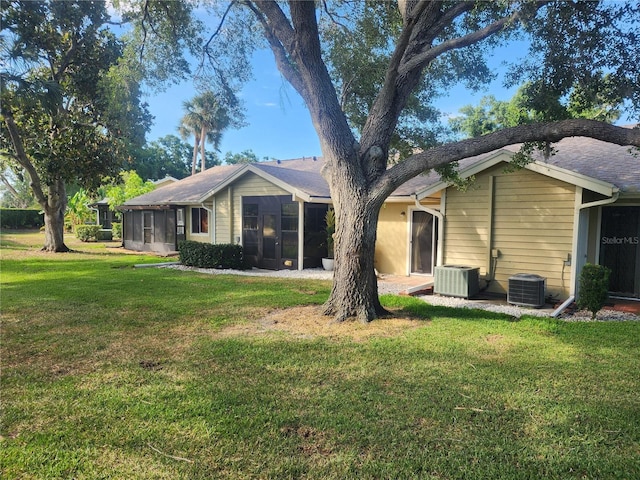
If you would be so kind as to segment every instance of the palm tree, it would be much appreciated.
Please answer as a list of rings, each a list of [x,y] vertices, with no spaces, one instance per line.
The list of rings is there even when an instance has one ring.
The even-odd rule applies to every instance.
[[[205,141],[213,144],[215,149],[218,150],[223,131],[230,126],[231,121],[225,108],[220,105],[216,96],[213,92],[205,92],[191,100],[184,102],[183,106],[186,112],[181,121],[179,131],[182,137],[185,138],[193,134],[194,138],[194,145],[192,169],[192,174],[195,174],[197,162],[198,148],[200,148],[201,162],[201,171],[206,170],[205,149]]]

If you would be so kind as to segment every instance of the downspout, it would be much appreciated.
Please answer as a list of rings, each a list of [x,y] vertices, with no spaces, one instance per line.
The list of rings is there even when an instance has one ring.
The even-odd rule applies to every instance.
[[[421,204],[417,197],[415,193],[410,196],[414,199],[415,207],[420,210],[433,215],[438,218],[439,223],[438,228],[438,238],[437,240],[438,244],[437,253],[436,266],[441,266],[442,262],[442,246],[444,227],[444,214],[438,210],[432,209]]]
[[[611,198],[601,200],[587,203],[579,205],[576,212],[576,216],[578,216],[581,210],[599,206],[608,205],[614,203],[618,200],[619,196],[619,190],[614,190]],[[572,295],[561,305],[552,313],[552,317],[557,318],[565,309],[574,302],[576,298],[575,294]],[[576,277],[577,275],[577,270],[572,272],[572,278],[575,292]],[[576,258],[575,251],[574,253],[574,258]],[[577,250],[577,245],[575,247]]]

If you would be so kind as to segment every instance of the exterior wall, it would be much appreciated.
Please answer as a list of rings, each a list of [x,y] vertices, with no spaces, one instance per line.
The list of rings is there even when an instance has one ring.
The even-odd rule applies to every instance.
[[[230,225],[231,214],[230,187],[228,187],[216,196],[213,200],[215,211],[215,233],[213,239],[213,243],[221,244],[222,243],[229,243],[231,238]]]
[[[380,211],[378,225],[374,264],[378,272],[386,274],[403,275],[407,275],[408,248],[409,250],[408,238],[409,218],[409,205],[403,204],[385,203]],[[401,212],[406,213],[401,216]]]
[[[529,273],[541,275],[547,279],[546,293],[560,299],[568,298],[571,279],[570,266],[564,266],[564,262],[572,251],[572,246],[576,190],[574,186],[524,169],[505,174],[501,165],[479,175],[475,186],[463,193],[451,187],[447,191],[447,204],[445,226],[445,246],[444,263],[480,267],[481,275],[490,276],[491,264],[495,266],[494,282],[489,287],[489,291],[506,294],[508,287],[508,277],[518,273]],[[500,252],[496,261],[491,261],[491,249],[496,249]]]
[[[455,188],[446,188],[446,205],[444,223],[443,265],[461,265],[475,267],[479,267],[481,275],[487,275],[489,264],[488,260],[490,239],[491,203],[492,198],[489,175],[477,176],[475,183],[466,192],[462,192]]]
[[[168,253],[176,251],[176,239],[175,210],[135,210],[123,212],[123,244],[126,249],[137,251],[151,251],[163,253]],[[145,234],[144,221],[144,214],[150,215],[152,219],[152,223],[148,238]]]

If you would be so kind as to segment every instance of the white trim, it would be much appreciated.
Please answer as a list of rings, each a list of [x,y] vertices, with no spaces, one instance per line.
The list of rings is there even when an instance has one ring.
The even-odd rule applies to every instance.
[[[420,204],[418,199],[414,197],[415,202],[415,206],[408,206],[407,211],[408,218],[407,239],[408,250],[407,248],[406,268],[407,276],[415,275],[418,276],[420,275],[433,276],[436,266],[442,265],[442,246],[444,218],[443,214],[439,211]],[[413,212],[420,211],[430,214],[434,217],[434,222],[432,228],[431,274],[426,274],[417,273],[412,272],[413,239]],[[435,247],[436,255],[434,259],[433,253]],[[437,236],[434,230],[434,226],[437,231]]]
[[[572,249],[571,253],[572,257],[571,263],[570,274],[569,296],[571,297],[576,295],[578,290],[577,279],[579,267],[581,268],[579,254],[580,249],[578,245],[580,241],[581,226],[583,226],[581,221],[582,203],[583,188],[579,186],[575,188],[574,207],[573,233],[572,236]],[[561,278],[561,282],[564,283],[564,278]],[[588,215],[588,211],[584,213]],[[586,248],[584,253],[586,254]]]
[[[560,167],[536,160],[524,166],[525,169],[577,186],[584,188],[609,197],[613,196],[618,189],[613,184]],[[468,178],[492,167],[502,162],[511,163],[514,152],[503,149],[501,149],[485,159],[459,171],[459,176],[463,179]],[[422,199],[447,188],[451,184],[442,180],[416,193],[418,199]]]
[[[304,201],[298,201],[298,270],[303,270],[304,264],[304,221],[305,205]]]
[[[274,176],[265,172],[261,169],[251,164],[247,164],[247,165],[238,170],[200,197],[200,201],[204,201],[211,196],[216,194],[223,189],[236,181],[247,173],[250,172],[256,175],[291,194],[296,198],[302,199],[307,202],[311,202],[311,196]]]

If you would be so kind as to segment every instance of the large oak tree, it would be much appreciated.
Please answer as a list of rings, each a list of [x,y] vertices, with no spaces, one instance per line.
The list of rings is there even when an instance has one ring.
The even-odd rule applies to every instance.
[[[64,216],[67,205],[66,185],[70,183],[91,189],[96,188],[104,175],[115,176],[132,148],[141,146],[151,118],[139,100],[140,95],[137,72],[123,61],[124,46],[106,26],[109,20],[104,1],[7,1],[3,0],[1,13],[3,62],[2,79],[2,107],[0,148],[2,156],[27,175],[36,200],[44,211],[45,227],[45,250],[55,252],[68,251],[64,241]]]
[[[528,40],[531,48],[509,71],[508,80],[513,84],[531,82],[539,87],[540,98],[560,98],[578,85],[584,92],[606,73],[630,114],[637,114],[640,106],[640,31],[639,6],[634,2],[554,1],[533,0],[471,1],[421,1],[401,0],[396,4],[385,2],[317,1],[251,1],[213,2],[222,21],[203,47],[200,66],[222,71],[221,55],[211,54],[216,45],[228,46],[229,39],[248,38],[248,32],[259,32],[274,55],[279,70],[305,102],[321,143],[326,166],[323,173],[329,184],[337,218],[334,284],[324,312],[340,321],[352,316],[366,322],[385,312],[379,303],[374,266],[374,248],[379,210],[387,197],[403,183],[429,169],[442,169],[461,159],[522,142],[555,142],[567,136],[586,136],[622,145],[640,145],[640,131],[584,119],[549,121],[505,128],[481,137],[450,142],[437,123],[433,100],[458,82],[477,89],[494,77],[486,62],[494,48],[516,39]],[[128,3],[129,7],[143,6],[140,25],[149,22],[150,0]],[[250,49],[228,48],[227,58]]]

